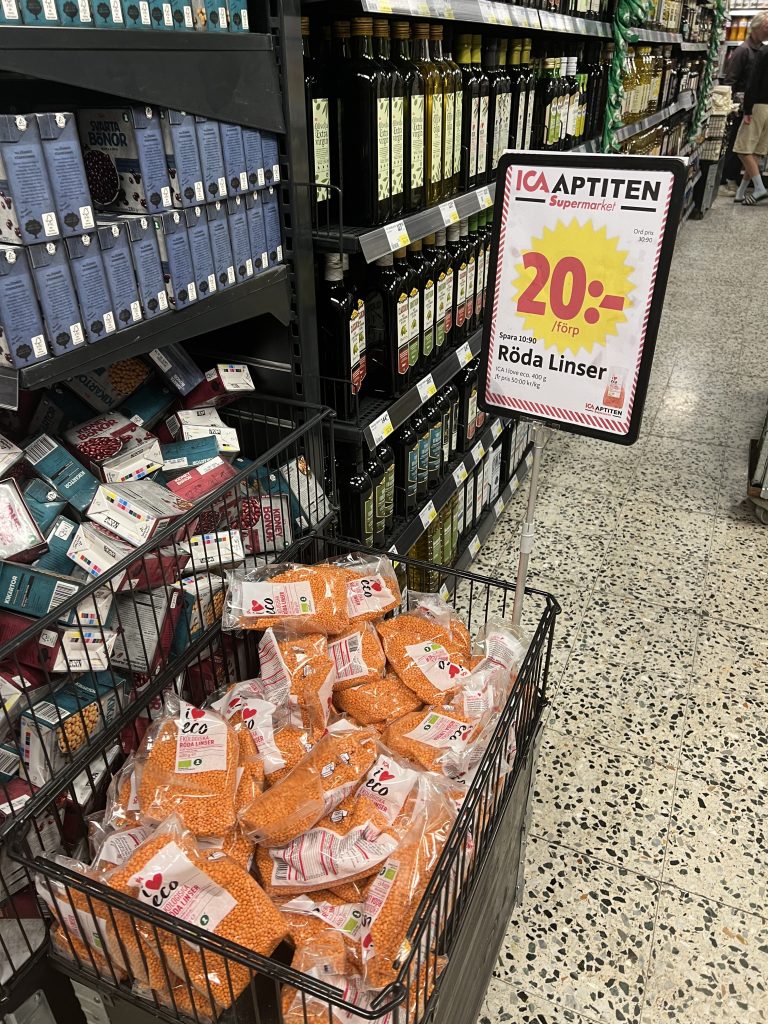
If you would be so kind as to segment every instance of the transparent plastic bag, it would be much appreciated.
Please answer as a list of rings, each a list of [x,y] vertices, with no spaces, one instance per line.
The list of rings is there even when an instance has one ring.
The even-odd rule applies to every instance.
[[[347,607],[347,577],[344,569],[329,565],[307,566],[289,563],[265,565],[250,571],[239,569],[228,573],[222,628],[226,630],[241,629],[263,630],[278,627],[290,628],[299,633],[337,634],[349,628],[349,617]]]
[[[362,919],[362,905],[359,901],[348,903],[332,889],[316,891],[312,895],[302,894],[295,895],[277,904],[287,924],[289,937],[298,953],[313,946],[319,941],[323,942],[330,968],[334,974],[344,974],[351,964],[350,958],[354,955],[355,941],[352,937]]]
[[[102,815],[95,815],[88,818],[89,845],[92,853],[92,867],[107,870],[125,862],[139,845],[147,839],[154,829],[148,824],[138,824],[120,829],[104,828]]]
[[[392,721],[418,709],[423,705],[420,698],[408,687],[403,683],[395,673],[390,672],[380,679],[337,692],[334,697],[334,703],[339,710],[346,713],[361,725],[367,725]]]
[[[362,623],[361,625],[340,636],[330,637],[328,651],[335,667],[334,693],[355,686],[382,678],[385,672],[386,660],[379,636],[374,626],[370,623]]]
[[[166,703],[167,715],[153,722],[144,737],[135,757],[136,767],[136,787],[141,815],[152,822],[162,822],[169,814],[176,813],[193,834],[201,836],[222,836],[236,824],[235,799],[238,781],[237,774],[240,747],[236,733],[219,714],[210,709],[200,709],[175,697],[169,697]]]
[[[328,560],[330,564],[345,569],[347,584],[347,607],[350,623],[354,625],[378,619],[399,606],[402,598],[395,571],[389,558],[385,556],[377,556],[362,552],[354,552],[338,558]]]
[[[118,772],[112,777],[108,788],[102,825],[106,828],[117,830],[139,824],[140,820],[140,811],[136,787],[135,764],[132,754],[126,760]]]
[[[299,836],[336,807],[352,792],[376,759],[376,742],[378,734],[373,729],[358,729],[343,719],[329,727],[328,731],[299,764],[277,783],[269,788],[240,814],[240,826],[252,841],[270,846],[282,846]]]
[[[495,617],[489,618],[472,640],[472,653],[490,664],[496,666],[505,674],[504,690],[508,693],[517,676],[530,644],[530,638],[520,627],[512,625],[504,619]]]
[[[320,633],[297,635],[292,629],[267,629],[259,643],[260,679],[266,698],[279,706],[287,704],[290,710],[290,726],[305,730],[313,741],[323,735],[328,721],[335,678],[335,666],[329,655],[327,637]]]

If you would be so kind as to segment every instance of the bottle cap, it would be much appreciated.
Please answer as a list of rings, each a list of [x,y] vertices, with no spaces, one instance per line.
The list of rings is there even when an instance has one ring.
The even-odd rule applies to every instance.
[[[443,29],[441,24],[430,23],[429,28],[429,38],[432,40],[443,40]]]
[[[447,228],[447,240],[452,242],[459,240],[460,236],[460,226],[453,224]]]
[[[410,39],[410,26],[408,22],[404,21],[393,21],[391,25],[391,33],[393,38],[402,39]]]
[[[429,39],[429,24],[427,23],[418,22],[413,25],[413,39]]]
[[[342,256],[340,253],[330,253],[325,255],[325,280],[330,281],[339,281],[343,279]]]
[[[389,21],[385,18],[373,18],[373,34],[375,38],[389,38],[390,34],[390,28]]]
[[[334,35],[338,38],[350,38],[350,23],[347,19],[333,22],[333,29]]]
[[[391,253],[386,254],[375,260],[375,264],[378,266],[382,266],[384,267],[393,265],[393,257]]]
[[[373,29],[373,19],[370,17],[356,17],[352,19],[351,31],[353,36],[358,37],[371,36]]]
[[[309,17],[301,17],[301,33],[303,37],[309,36],[310,32]]]

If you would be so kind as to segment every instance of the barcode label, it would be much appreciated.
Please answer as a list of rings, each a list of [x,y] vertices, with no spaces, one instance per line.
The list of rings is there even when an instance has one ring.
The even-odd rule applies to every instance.
[[[38,439],[30,444],[25,450],[25,455],[27,459],[33,466],[55,451],[56,445],[52,439],[46,435],[42,435]]]
[[[55,705],[47,701],[42,701],[34,705],[33,712],[36,718],[39,718],[45,722],[52,725],[59,725],[66,716],[61,714]]]
[[[7,775],[12,775],[16,773],[20,763],[20,758],[17,754],[4,750],[0,750],[0,774]]]
[[[74,584],[67,583],[60,580],[55,584],[51,600],[48,607],[49,611],[79,592],[80,587]]]

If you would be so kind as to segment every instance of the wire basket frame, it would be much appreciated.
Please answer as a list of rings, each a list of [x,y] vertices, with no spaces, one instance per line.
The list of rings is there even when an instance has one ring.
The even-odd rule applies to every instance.
[[[328,525],[336,515],[332,410],[293,402],[251,396],[218,412],[228,427],[236,427],[241,453],[221,484],[171,521],[161,521],[154,535],[136,547],[86,521],[78,528],[81,574],[60,587],[60,577],[50,575],[50,612],[37,619],[1,611],[0,671],[6,684],[18,690],[0,708],[0,782],[0,1000],[43,948],[46,934],[26,867],[10,859],[6,841],[20,815],[34,822],[30,848],[41,855],[71,845],[71,827],[78,814],[97,810],[112,772],[127,753],[136,749],[169,688],[181,690],[199,704],[217,687],[249,676],[257,663],[254,641],[221,637],[220,622],[227,567],[274,561],[304,533]]]
[[[72,930],[57,938],[53,953],[57,965],[70,975],[136,1003],[169,1020],[182,1018],[201,1022],[226,1012],[226,1019],[239,1022],[298,1021],[307,1024],[333,1023],[335,1008],[365,1019],[411,1024],[427,1019],[467,904],[536,733],[546,700],[546,685],[555,620],[560,608],[551,596],[531,589],[528,599],[539,612],[528,653],[433,872],[424,890],[395,963],[396,979],[362,1008],[347,990],[289,967],[291,949],[282,943],[270,959],[167,915],[57,864],[50,852],[39,854],[32,846],[44,814],[56,816],[69,848],[74,836],[83,836],[84,816],[101,791],[96,788],[79,801],[66,780],[17,817],[11,838],[11,855],[27,872],[36,872],[53,899],[57,892],[71,911]],[[489,614],[511,611],[514,585],[443,568],[440,574],[450,582],[454,603],[472,629],[480,628]],[[120,957],[101,958],[84,940],[83,922],[96,921],[105,949],[119,947],[124,964],[129,962],[127,946],[149,949],[159,957],[161,986],[143,992],[128,984],[119,967]],[[317,537],[298,542],[284,554],[294,560],[308,563],[356,549],[342,542]],[[199,982],[201,963],[206,978],[212,970],[230,996],[217,1002],[212,990],[202,991]],[[294,992],[292,1016],[282,1017],[281,1000],[289,988]],[[428,565],[405,558],[392,557],[397,570]],[[248,674],[255,674],[251,647],[243,659]],[[62,800],[69,798],[70,832],[66,832]],[[142,700],[133,709],[153,710]],[[105,756],[109,741],[103,737],[101,754]],[[185,681],[180,690],[190,698]]]

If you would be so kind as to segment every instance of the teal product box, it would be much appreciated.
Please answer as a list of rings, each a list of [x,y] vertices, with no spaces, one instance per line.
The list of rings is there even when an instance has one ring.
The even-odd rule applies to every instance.
[[[184,211],[187,228],[197,290],[200,299],[216,292],[218,288],[214,265],[212,248],[205,206],[196,206]]]
[[[211,201],[218,198],[226,198],[227,188],[223,156],[218,122],[196,115],[195,120],[198,145],[200,155],[206,201]]]
[[[269,264],[277,265],[283,262],[283,254],[278,193],[275,188],[269,188],[261,192]]]
[[[163,5],[148,2],[148,0],[122,0],[121,6],[125,27],[132,30],[149,30],[163,27]],[[157,23],[153,23],[153,13],[157,13],[158,19]],[[172,28],[172,23],[165,27]]]
[[[0,784],[7,784],[18,777],[19,770],[21,763],[21,756],[17,748],[9,744],[4,743],[0,745]],[[2,24],[2,19],[0,19],[0,24]]]
[[[76,596],[86,584],[69,577],[64,578],[32,566],[22,566],[9,562],[2,562],[0,566],[0,607],[34,618],[43,618],[64,602]],[[91,629],[97,627],[109,628],[113,597],[109,587],[101,587],[91,595],[82,599],[77,605],[61,612],[58,621],[64,625]]]
[[[203,373],[181,345],[173,344],[163,348],[150,351],[147,355],[157,370],[177,393],[183,396],[189,393],[205,380]],[[219,454],[217,449],[214,454]]]
[[[73,541],[77,528],[77,524],[61,514],[56,519],[46,535],[48,550],[33,563],[35,567],[60,575],[69,575],[73,573],[75,568],[75,563],[67,557],[67,552]]]
[[[171,0],[172,16],[175,30],[188,31],[193,31],[195,27],[194,12],[191,0]]]
[[[24,448],[25,458],[36,474],[53,486],[77,511],[84,514],[91,503],[99,487],[99,481],[73,456],[47,434],[42,434]]]
[[[196,301],[198,297],[195,276],[186,223],[180,210],[154,217],[154,221],[166,291],[169,303],[172,308],[181,309]]]
[[[157,110],[149,105],[79,110],[76,116],[88,182],[94,203],[99,207],[108,207],[123,212],[140,213],[159,213],[172,207],[172,199],[160,120]]]
[[[52,26],[59,24],[58,12],[54,0],[18,0],[24,25]]]
[[[35,114],[41,140],[43,153],[50,180],[60,231],[63,236],[75,235],[85,231],[92,231],[95,225],[93,209],[74,114],[65,112]],[[75,0],[59,0],[63,7],[79,7]],[[90,13],[87,0],[79,0],[80,5],[85,4],[85,9]]]
[[[261,135],[264,172],[267,185],[275,185],[281,181],[279,159],[279,152],[277,136],[273,133],[266,131],[262,131]]]
[[[100,220],[97,235],[118,330],[143,322],[143,315],[135,271],[133,265],[127,231],[121,222],[103,223]]]
[[[64,242],[47,242],[29,247],[28,252],[38,298],[43,314],[50,351],[55,356],[84,345],[86,338],[77,301],[74,284]]]
[[[164,279],[156,229],[152,219],[145,216],[125,216],[120,218],[127,234],[143,312],[146,319],[151,319],[169,311],[169,301]]]
[[[240,126],[223,122],[219,124],[228,195],[234,196],[248,192],[248,176],[246,170],[245,154],[243,139],[243,130]]]
[[[27,434],[33,436],[39,433],[60,434],[75,424],[92,418],[93,413],[89,406],[67,388],[61,385],[55,385],[46,391],[29,423]]]
[[[269,264],[264,218],[264,214],[260,192],[253,192],[246,196],[246,210],[254,270],[257,274],[268,268]]]
[[[229,19],[229,30],[232,32],[249,31],[249,24],[247,0],[228,0],[227,4]]]
[[[93,27],[93,17],[90,5],[89,0],[56,0],[57,9],[60,21],[62,25],[72,27]]]
[[[227,216],[230,239],[236,276],[238,283],[250,279],[254,274],[254,267],[252,258],[245,197],[238,196],[227,200]]]
[[[206,206],[206,212],[213,256],[214,270],[220,291],[236,284],[236,275],[227,219],[227,213],[226,202],[217,201]]]
[[[80,373],[67,380],[67,387],[97,412],[105,412],[113,409],[127,399],[150,375],[151,370],[143,361],[136,357],[105,367],[100,367]]]
[[[209,32],[228,32],[228,13],[226,5],[219,0],[205,0],[205,30]]]
[[[0,242],[30,245],[48,240],[55,240],[61,237],[53,192],[44,155],[37,121],[34,116],[0,114]]]
[[[163,458],[163,472],[170,479],[193,468],[218,457],[219,453],[217,440],[213,435],[199,438],[160,445]]]
[[[242,129],[244,150],[248,180],[250,190],[263,187],[267,183],[265,178],[261,130],[245,127]]]
[[[0,25],[21,25],[21,13],[18,0],[0,0]]]
[[[47,534],[65,507],[66,502],[51,485],[39,478],[34,478],[26,482],[22,490],[25,503],[30,513],[37,523],[42,533]]]
[[[173,205],[178,208],[190,207],[205,201],[202,166],[198,146],[194,115],[180,111],[161,109],[160,115],[169,179],[171,185]]]
[[[134,394],[119,407],[118,411],[128,419],[139,426],[149,430],[170,410],[176,400],[176,396],[163,384],[158,380],[150,377]]]
[[[66,246],[85,329],[86,338],[89,343],[96,343],[115,333],[117,326],[105,269],[96,234],[88,233],[66,239]]]
[[[88,672],[76,677],[72,685],[75,692],[85,699],[108,698],[110,694],[116,693],[120,701],[124,706],[130,694],[130,687],[125,677],[118,673],[109,670],[107,671]]]
[[[42,314],[38,303],[26,249],[17,245],[0,245],[0,365],[21,368],[48,358],[48,351]]]
[[[94,27],[98,28],[115,29],[121,29],[125,27],[125,23],[120,0],[91,0],[92,4],[92,10],[94,21]]]

